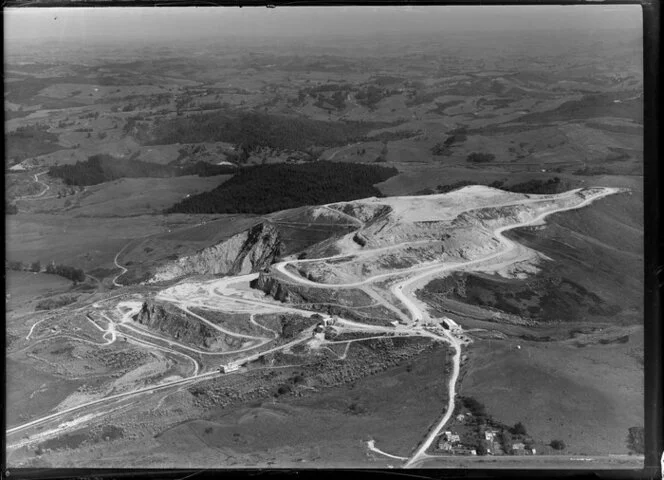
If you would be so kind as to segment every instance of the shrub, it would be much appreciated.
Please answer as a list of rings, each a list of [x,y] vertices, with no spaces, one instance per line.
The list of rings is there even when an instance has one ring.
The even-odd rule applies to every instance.
[[[485,406],[480,402],[472,397],[461,397],[461,400],[465,408],[467,408],[474,416],[479,417],[483,417],[487,416]]]
[[[521,422],[517,422],[511,429],[511,433],[515,434],[516,435],[526,435],[527,433],[525,427]]]
[[[550,445],[551,447],[556,450],[562,450],[566,448],[564,441],[555,439],[557,440],[551,440]]]
[[[48,299],[40,301],[35,307],[35,310],[50,310],[55,309],[74,303],[78,297],[74,296],[69,296],[65,295],[65,296],[58,297],[53,299]]]
[[[644,432],[644,428],[635,426],[629,428],[628,433],[627,445],[630,450],[635,453],[640,454],[644,454],[645,452]]]
[[[473,152],[467,156],[467,162],[480,163],[487,163],[492,161],[496,158],[494,154]]]
[[[280,395],[284,395],[290,392],[291,391],[291,387],[285,384],[278,386],[278,388],[277,393]]]
[[[439,142],[440,143],[437,143],[432,147],[431,152],[434,156],[440,156],[449,154],[449,150],[447,146],[444,145]]]
[[[366,412],[366,408],[362,405],[357,402],[354,402],[349,405],[348,409],[349,413],[356,415],[362,414]]]

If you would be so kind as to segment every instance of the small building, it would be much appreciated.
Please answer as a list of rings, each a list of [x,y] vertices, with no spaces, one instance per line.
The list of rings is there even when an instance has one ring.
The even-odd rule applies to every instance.
[[[444,434],[443,438],[447,441],[451,443],[458,443],[461,441],[459,435],[455,433],[449,432],[451,431],[446,431]]]
[[[476,449],[473,449],[465,446],[461,446],[454,449],[454,453],[458,455],[477,455]]]
[[[465,415],[463,414],[459,414],[456,416],[456,420],[459,422],[464,422],[465,420]]]
[[[223,365],[220,366],[220,372],[223,373],[230,373],[239,370],[239,364],[230,363],[229,364]]]
[[[525,445],[521,442],[515,442],[512,446],[512,453],[518,455],[524,455],[526,454]]]
[[[452,446],[449,442],[442,440],[441,440],[438,445],[438,448],[443,451],[450,452],[453,450]]]
[[[484,432],[485,440],[489,441],[493,441],[497,432],[491,430],[487,430]]]

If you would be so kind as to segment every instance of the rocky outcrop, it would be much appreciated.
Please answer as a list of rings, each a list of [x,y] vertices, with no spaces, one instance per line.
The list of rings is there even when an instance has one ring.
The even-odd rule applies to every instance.
[[[258,277],[250,283],[251,288],[257,289],[262,291],[276,300],[286,303],[305,303],[306,301],[297,291],[299,287],[292,286],[288,284],[280,282],[269,274],[260,273]]]
[[[374,302],[366,293],[358,289],[340,289],[318,288],[288,283],[268,273],[261,272],[257,278],[250,283],[251,287],[262,291],[275,299],[285,303],[303,305],[306,309],[339,316],[360,322],[379,325],[389,325],[391,320],[398,320],[398,318],[391,318],[394,314],[389,310],[380,306],[366,308]]]
[[[196,346],[212,350],[218,350],[220,346],[221,340],[219,332],[200,321],[187,315],[183,312],[175,307],[154,303],[146,300],[139,312],[132,319],[152,330],[180,341],[188,345]]]
[[[281,253],[283,246],[278,230],[270,223],[265,222],[259,224],[228,239],[215,245],[206,248],[192,255],[182,257],[159,268],[155,274],[147,283],[165,281],[189,275],[221,274],[240,275],[259,271],[269,266]]]

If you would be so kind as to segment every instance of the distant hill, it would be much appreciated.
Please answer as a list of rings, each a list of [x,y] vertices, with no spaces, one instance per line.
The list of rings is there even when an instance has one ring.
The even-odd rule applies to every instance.
[[[211,191],[190,197],[174,205],[165,213],[249,213],[262,214],[307,205],[315,205],[383,195],[374,185],[399,173],[396,169],[372,165],[320,161],[306,164],[278,164],[250,167],[240,170],[238,174]]]
[[[137,136],[142,143],[148,145],[174,144],[175,143],[228,142],[238,146],[238,151],[250,153],[258,148],[265,147],[286,150],[304,151],[313,147],[329,147],[345,145],[362,139],[372,129],[389,125],[376,122],[330,122],[297,117],[256,112],[227,113],[223,112],[214,112],[174,118],[158,121],[149,132],[138,133]]]

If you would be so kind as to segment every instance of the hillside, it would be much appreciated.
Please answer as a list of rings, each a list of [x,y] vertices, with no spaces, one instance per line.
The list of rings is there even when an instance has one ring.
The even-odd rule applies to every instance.
[[[188,175],[211,176],[232,173],[237,169],[233,166],[221,165],[213,165],[201,162],[183,167],[146,162],[131,158],[117,158],[113,156],[104,154],[98,154],[90,157],[85,161],[70,165],[64,165],[51,167],[48,172],[51,177],[60,178],[68,185],[86,186],[95,185],[123,178],[136,178],[149,177],[164,178]]]
[[[322,161],[309,164],[290,165],[286,164],[264,165],[246,168],[229,180],[211,191],[190,197],[174,205],[165,213],[256,213],[261,214],[308,205],[322,204],[376,196],[381,196],[381,192],[372,185],[384,181],[398,173],[396,169],[371,165],[340,163]]]
[[[279,115],[250,112],[234,113],[212,112],[158,121],[148,133],[139,123],[135,135],[147,145],[156,145],[178,143],[191,143],[223,141],[237,145],[239,150],[247,153],[261,147],[302,151],[315,146],[331,146],[344,145],[361,139],[375,126],[376,122],[331,122]]]

